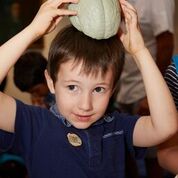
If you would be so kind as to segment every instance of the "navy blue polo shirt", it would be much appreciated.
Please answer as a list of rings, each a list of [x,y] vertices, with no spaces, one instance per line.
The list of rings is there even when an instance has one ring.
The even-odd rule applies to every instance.
[[[145,148],[137,148],[133,147],[132,139],[134,127],[138,117],[129,116],[115,112],[106,116],[87,129],[75,129],[72,125],[63,123],[64,119],[52,112],[46,109],[38,107],[26,105],[17,100],[17,108],[15,128],[15,133],[10,136],[7,134],[0,134],[0,145],[4,145],[3,149],[10,147],[16,154],[20,154],[24,159],[29,173],[29,178],[109,178],[125,178],[125,158],[126,150],[130,151],[136,158],[142,158],[145,152]],[[67,136],[69,133],[77,135],[81,140],[81,146],[75,146],[70,143]]]

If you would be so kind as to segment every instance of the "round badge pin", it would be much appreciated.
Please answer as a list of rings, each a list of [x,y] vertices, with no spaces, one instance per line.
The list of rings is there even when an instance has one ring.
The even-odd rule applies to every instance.
[[[82,145],[82,141],[80,137],[76,134],[72,133],[68,133],[67,136],[69,143],[73,146],[77,147]]]

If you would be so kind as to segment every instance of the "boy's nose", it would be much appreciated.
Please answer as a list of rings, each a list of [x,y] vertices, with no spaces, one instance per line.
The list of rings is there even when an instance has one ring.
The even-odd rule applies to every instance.
[[[79,108],[80,109],[86,111],[92,110],[93,106],[92,105],[92,96],[89,94],[83,94],[80,99],[79,102],[78,106]]]

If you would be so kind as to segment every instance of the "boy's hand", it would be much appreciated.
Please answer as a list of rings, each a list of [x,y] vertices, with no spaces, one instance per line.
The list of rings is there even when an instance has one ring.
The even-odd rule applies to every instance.
[[[53,31],[59,22],[64,16],[71,15],[75,15],[78,13],[75,11],[70,10],[63,8],[65,7],[64,4],[67,3],[76,3],[79,1],[77,0],[47,0],[46,2],[42,4],[38,12],[33,20],[29,26],[36,35],[37,38],[40,38],[41,36],[50,32]]]
[[[120,38],[124,46],[127,51],[128,52],[132,55],[134,55],[141,50],[145,48],[144,42],[142,37],[138,23],[138,20],[137,13],[133,6],[125,0],[120,0],[121,7],[123,11],[124,17],[125,22],[126,32],[122,32]]]

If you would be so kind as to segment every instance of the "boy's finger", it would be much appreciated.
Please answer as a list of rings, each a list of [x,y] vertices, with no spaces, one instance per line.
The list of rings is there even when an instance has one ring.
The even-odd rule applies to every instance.
[[[59,9],[58,8],[57,13],[59,16],[63,15],[61,16],[66,15],[77,15],[77,12],[73,10],[63,9]]]
[[[123,6],[135,12],[136,12],[136,9],[128,2],[124,0],[120,0],[121,6]]]

